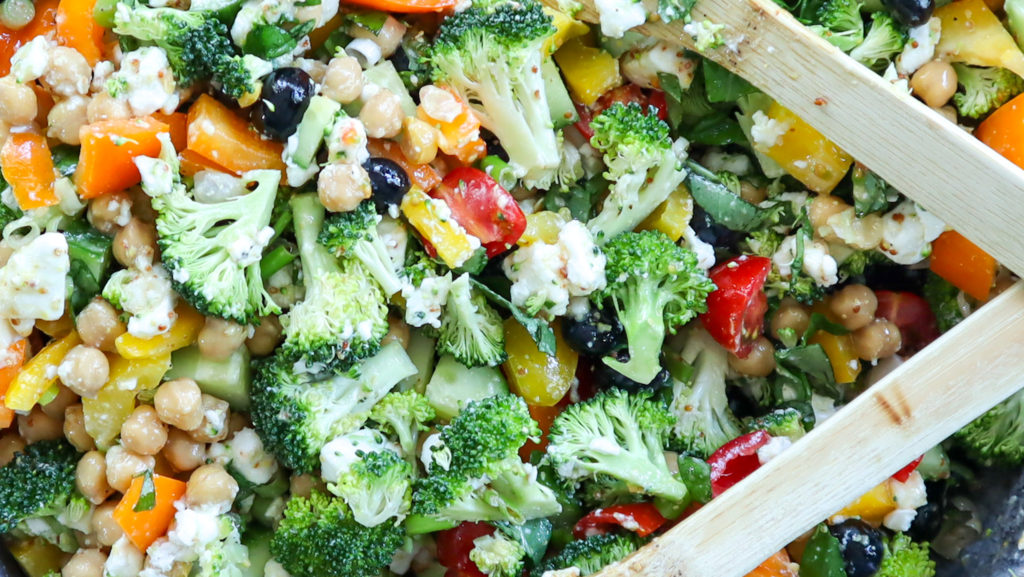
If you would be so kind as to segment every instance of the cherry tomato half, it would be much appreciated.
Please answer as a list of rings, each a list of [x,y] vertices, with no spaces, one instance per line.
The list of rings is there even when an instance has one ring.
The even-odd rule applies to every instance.
[[[632,103],[639,103],[645,111],[649,102],[647,96],[639,86],[631,83],[610,90],[601,95],[594,104],[592,112],[595,116],[599,114],[616,103],[621,103],[625,105]]]
[[[617,527],[621,527],[634,532],[641,537],[648,536],[667,522],[652,502],[615,505],[597,509],[589,513],[577,522],[572,532],[576,538],[581,539],[594,535],[607,533]]]
[[[926,300],[920,296],[910,292],[876,291],[878,306],[876,312],[876,316],[887,319],[897,325],[901,331],[902,345],[900,353],[909,355],[921,350],[937,338],[940,334],[934,314]]]
[[[667,98],[664,91],[659,90],[652,90],[648,98],[649,105],[657,110],[657,117],[664,122],[668,122],[669,118]]]
[[[453,528],[439,532],[436,537],[437,553],[438,562],[447,568],[446,577],[487,577],[468,556],[474,547],[474,540],[483,536],[493,534],[495,530],[490,524],[479,522],[464,522]]]
[[[772,438],[770,434],[763,430],[758,430],[739,437],[722,446],[709,457],[707,461],[711,468],[710,475],[713,497],[716,497],[726,490],[742,480],[759,468],[761,464],[757,454],[757,450],[768,443]]]
[[[469,167],[460,167],[449,172],[440,185],[430,192],[430,196],[443,199],[451,210],[453,218],[470,234],[480,239],[490,258],[509,249],[519,240],[526,228],[526,218],[515,198],[498,183],[483,171]]]
[[[709,275],[717,288],[707,298],[708,311],[699,317],[706,330],[721,345],[741,358],[745,358],[751,350],[753,342],[760,336],[767,307],[767,298],[762,290],[771,267],[771,260],[766,257],[744,255],[729,260],[714,267]]]

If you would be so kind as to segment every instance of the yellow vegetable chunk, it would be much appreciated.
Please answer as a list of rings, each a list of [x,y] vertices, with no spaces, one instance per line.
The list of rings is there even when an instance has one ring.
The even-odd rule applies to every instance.
[[[610,54],[602,49],[585,45],[581,36],[567,41],[553,56],[562,73],[567,85],[575,100],[587,106],[593,105],[601,95],[623,83],[619,68],[619,61]]]
[[[773,102],[766,116],[786,128],[785,133],[780,136],[773,145],[767,146],[754,142],[754,147],[784,168],[786,172],[813,191],[822,194],[830,193],[845,176],[853,162],[853,158],[815,129],[783,106]]]
[[[177,317],[170,329],[166,332],[147,339],[140,338],[125,332],[115,340],[115,346],[118,354],[127,359],[140,359],[168,355],[172,352],[195,343],[199,333],[203,326],[205,321],[204,317],[192,308],[181,304],[176,309]]]
[[[59,548],[40,537],[11,540],[8,547],[11,556],[15,559],[28,577],[43,577],[50,572],[56,572],[59,576],[65,555]]]
[[[556,244],[560,230],[569,220],[558,212],[550,211],[539,211],[526,216],[527,224],[526,228],[517,243],[520,246],[527,246],[536,242],[541,242],[549,244]]]
[[[834,335],[823,330],[819,330],[807,341],[811,344],[817,344],[821,346],[828,357],[833,370],[835,381],[840,384],[854,383],[861,370],[861,363],[856,351],[852,335]],[[839,324],[839,319],[831,312],[827,300],[814,305],[812,311],[823,315],[831,322]]]
[[[566,41],[588,34],[590,30],[587,25],[579,21],[560,11],[547,7],[543,7],[544,12],[552,18],[552,22],[556,30],[555,34],[548,38],[545,42],[542,52],[545,56],[553,53],[559,49]]]
[[[886,515],[897,508],[891,487],[891,481],[887,479],[838,512],[836,516],[847,518],[858,517],[867,522],[876,526],[882,523]]]
[[[401,210],[410,223],[434,248],[441,259],[451,268],[457,268],[466,262],[480,246],[479,241],[470,236],[450,215],[450,211],[443,200],[433,198],[417,187],[412,187],[402,199]]]
[[[139,359],[128,359],[115,355],[109,355],[110,369],[110,376],[108,381],[95,397],[82,399],[85,429],[101,448],[109,447],[120,433],[121,426],[134,410],[136,395],[141,391],[155,388],[172,365],[170,352],[159,356]]]
[[[8,409],[25,412],[31,410],[47,390],[51,388],[57,381],[57,368],[70,350],[81,342],[77,332],[72,331],[63,337],[52,341],[28,361],[11,383],[6,393],[5,404]]]
[[[693,200],[686,186],[682,184],[638,226],[638,230],[645,230],[660,231],[677,242],[683,237],[691,219],[693,211]]]
[[[1010,34],[983,0],[959,0],[935,10],[934,15],[940,19],[942,24],[940,40],[936,49],[936,55],[938,59],[954,62],[960,62],[977,66],[997,66],[1009,69],[1019,75],[1024,76],[1024,55]]]
[[[508,360],[501,366],[508,380],[511,391],[523,397],[529,405],[549,407],[557,404],[564,397],[574,379],[579,355],[562,340],[560,326],[553,327],[556,338],[556,354],[552,357],[539,350],[527,331],[516,320],[509,318],[504,324]]]

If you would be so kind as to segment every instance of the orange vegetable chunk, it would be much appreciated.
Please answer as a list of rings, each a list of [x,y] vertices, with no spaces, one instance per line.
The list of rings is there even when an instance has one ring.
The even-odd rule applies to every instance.
[[[955,231],[946,231],[933,242],[930,263],[931,270],[965,293],[980,301],[987,300],[996,276],[997,264],[995,259],[972,242]]]
[[[784,549],[778,552],[764,562],[745,577],[798,577],[797,566],[791,562],[788,552]]]
[[[58,0],[36,0],[35,5],[35,17],[28,25],[19,30],[12,30],[0,25],[0,76],[6,76],[10,71],[11,59],[20,47],[35,37],[53,32],[56,28],[56,16],[58,9]]]
[[[169,115],[158,112],[152,115],[155,119],[168,125],[169,127],[171,140],[177,152],[185,149],[187,145],[187,130],[188,118],[186,113],[178,112]]]
[[[1009,101],[994,112],[983,122],[979,125],[974,134],[978,139],[1018,166],[1024,168],[1024,95],[1020,95]]]
[[[102,59],[102,45],[104,30],[93,18],[93,11],[97,0],[60,0],[56,15],[57,38],[60,44],[75,49],[86,59],[91,67]]]
[[[124,495],[114,510],[113,517],[130,541],[143,552],[157,539],[165,534],[174,518],[175,512],[174,503],[186,493],[186,483],[173,478],[154,474],[152,478],[155,491],[155,504],[151,510],[136,512],[134,509],[139,500],[145,480],[144,475],[134,478],[129,489]]]
[[[37,134],[24,132],[12,134],[0,150],[0,164],[3,176],[10,185],[20,208],[25,210],[57,205],[59,200],[54,190],[55,174],[50,150],[44,136]]]
[[[244,119],[210,96],[204,93],[188,111],[187,149],[192,151],[236,173],[260,169],[269,169],[285,171],[286,167],[281,157],[283,147],[281,143],[262,139],[258,132]]]
[[[12,425],[15,413],[5,406],[4,400],[7,389],[19,372],[24,362],[27,345],[27,341],[23,339],[11,345],[4,354],[0,356],[0,429],[4,429]]]
[[[141,156],[157,157],[162,147],[157,135],[170,133],[170,126],[151,117],[129,119],[104,120],[83,126],[80,131],[81,149],[75,181],[80,197],[87,199],[122,190],[139,183],[142,178],[134,163],[135,158]]]

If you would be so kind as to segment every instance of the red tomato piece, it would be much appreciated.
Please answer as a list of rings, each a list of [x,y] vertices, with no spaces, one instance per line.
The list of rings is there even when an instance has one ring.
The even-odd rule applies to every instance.
[[[495,530],[490,524],[479,522],[463,522],[457,527],[439,532],[436,537],[437,555],[438,562],[447,568],[446,577],[487,577],[468,556],[474,547],[473,540],[483,536],[493,534]]]
[[[526,218],[515,198],[498,183],[483,171],[469,167],[461,167],[448,172],[442,183],[429,194],[445,201],[452,213],[453,218],[470,234],[480,239],[487,252],[488,257],[493,257],[511,248],[519,240],[526,228]]]
[[[713,497],[716,497],[751,474],[762,465],[757,455],[757,450],[768,443],[772,438],[770,434],[763,430],[758,430],[739,437],[722,446],[708,458]]]
[[[714,267],[709,275],[717,288],[707,298],[708,311],[700,316],[701,322],[710,335],[721,345],[741,358],[745,358],[749,353],[755,340],[761,335],[768,300],[762,290],[772,265],[767,257],[744,255],[729,260]]]
[[[621,103],[625,105],[632,103],[640,104],[642,108],[646,109],[649,103],[647,96],[640,87],[634,84],[627,84],[610,90],[599,97],[593,106],[593,113],[595,116],[616,103]]]
[[[900,353],[909,355],[923,349],[940,335],[935,317],[933,312],[925,299],[911,292],[875,291],[878,302],[876,316],[887,319],[898,326],[901,334],[902,342]]]
[[[891,476],[893,479],[901,483],[905,483],[913,472],[914,472],[923,460],[923,455],[922,455]]]
[[[653,90],[648,97],[648,101],[649,105],[657,110],[657,117],[664,122],[668,122],[669,117],[668,110],[668,105],[666,96],[664,92],[660,90]]]
[[[621,527],[634,532],[641,537],[648,536],[667,522],[652,502],[630,504],[615,505],[594,510],[578,521],[573,530],[574,537],[581,539],[594,535],[607,533],[617,527]]]
[[[591,123],[593,119],[593,114],[588,107],[578,103],[574,103],[579,119],[575,124],[575,126],[588,142],[594,136],[594,132],[591,127]]]

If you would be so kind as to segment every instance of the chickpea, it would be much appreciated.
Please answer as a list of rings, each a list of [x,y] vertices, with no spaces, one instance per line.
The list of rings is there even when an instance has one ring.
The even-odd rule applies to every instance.
[[[63,424],[61,419],[50,417],[37,406],[28,415],[17,415],[18,429],[19,433],[25,440],[29,444],[45,440],[53,440],[63,437]]]
[[[785,329],[792,329],[797,337],[801,337],[806,331],[810,322],[810,313],[806,306],[802,305],[791,298],[786,298],[780,304],[779,308],[775,311],[771,317],[769,325],[772,336],[778,340],[782,340],[781,335],[781,331]]]
[[[283,329],[277,317],[275,316],[267,316],[261,318],[259,324],[254,327],[252,335],[247,338],[245,343],[251,354],[257,357],[262,357],[271,354],[280,342],[282,338]]]
[[[26,84],[18,83],[13,76],[0,77],[0,120],[12,126],[30,125],[38,113],[37,99],[34,91]]]
[[[950,63],[942,61],[931,61],[920,67],[912,76],[909,83],[913,93],[924,101],[929,107],[939,108],[945,105],[953,96],[956,91],[958,83],[957,73]]]
[[[50,110],[47,116],[47,136],[63,143],[76,146],[80,144],[80,130],[87,122],[87,109],[90,98],[76,95],[56,103]]]
[[[831,311],[839,319],[842,326],[848,330],[852,331],[862,328],[873,321],[877,307],[877,299],[873,291],[867,286],[861,284],[847,285],[835,294],[829,301],[829,307]]]
[[[112,250],[114,257],[119,263],[126,267],[133,266],[139,258],[152,262],[158,252],[156,228],[153,224],[144,222],[138,218],[132,217],[127,224],[114,235]]]
[[[819,195],[812,200],[809,207],[808,212],[809,219],[815,230],[826,227],[828,219],[832,216],[842,212],[850,207],[841,199],[837,197],[829,195]]]
[[[64,566],[61,572],[61,577],[103,577],[104,565],[108,556],[99,549],[79,549]]]
[[[25,448],[26,442],[15,431],[10,431],[0,434],[0,467],[4,466],[11,462],[16,454]]]
[[[85,345],[108,352],[116,352],[115,339],[127,331],[125,324],[120,319],[117,312],[111,304],[102,298],[94,298],[79,314],[76,321],[76,328],[80,337]]]
[[[879,359],[890,357],[898,351],[902,344],[901,335],[898,326],[891,322],[883,319],[876,319],[871,323],[852,333],[855,350],[860,358],[866,361],[875,361]]]
[[[107,465],[105,456],[98,451],[93,450],[84,454],[77,463],[75,480],[78,491],[92,503],[97,505],[104,502],[113,492],[107,480]]]
[[[358,62],[355,58],[343,55],[331,59],[328,65],[321,90],[324,95],[343,104],[351,103],[360,97],[363,87],[362,69]]]
[[[106,452],[106,473],[108,485],[122,494],[127,491],[134,477],[148,470],[152,471],[155,466],[155,459],[151,456],[142,456],[128,450],[119,445],[115,445]]]
[[[174,469],[180,472],[191,471],[203,464],[206,458],[206,449],[205,444],[193,441],[187,432],[175,428],[171,428],[168,435],[168,440],[163,449],[162,455]]]
[[[307,73],[315,83],[319,85],[323,84],[328,65],[318,60],[307,58],[298,58],[291,65],[301,69]]]
[[[224,470],[223,466],[216,464],[202,466],[193,471],[187,483],[186,494],[186,501],[191,506],[198,506],[210,504],[231,504],[238,492],[238,485],[234,478]]]
[[[105,92],[100,92],[92,97],[88,104],[86,114],[87,121],[90,123],[106,120],[126,119],[131,117],[131,112],[127,101],[115,98]]]
[[[58,391],[56,396],[48,403],[40,406],[43,412],[52,418],[57,419],[62,419],[65,414],[66,408],[79,401],[79,396],[68,388],[68,387],[58,384]]]
[[[114,233],[117,229],[130,223],[132,202],[127,193],[119,192],[100,196],[89,202],[87,217],[90,223],[98,230],[106,234]]]
[[[87,398],[93,398],[108,380],[109,376],[109,363],[107,358],[99,349],[84,345],[77,345],[69,351],[59,366],[57,373],[63,384],[75,393]]]
[[[92,77],[92,70],[85,58],[77,50],[62,46],[56,46],[50,50],[50,64],[43,80],[53,94],[64,97],[88,94]]]
[[[308,474],[293,475],[290,480],[290,493],[294,496],[308,497],[314,490],[325,490],[324,482],[316,475]]]
[[[747,181],[741,181],[740,194],[741,198],[752,204],[759,204],[767,199],[767,189],[763,187],[757,187]]]
[[[438,131],[428,123],[415,117],[406,117],[403,121],[403,130],[400,142],[401,151],[412,164],[428,164],[436,158],[438,146]]]
[[[215,360],[224,360],[228,358],[243,345],[248,335],[248,328],[233,322],[214,317],[207,317],[203,328],[200,332],[198,338],[198,345],[201,355],[207,358]]]
[[[406,26],[392,16],[389,15],[381,27],[379,31],[375,33],[369,29],[359,26],[352,26],[349,30],[353,38],[366,38],[374,41],[380,49],[382,58],[388,58],[395,53],[401,42],[406,30]]]
[[[228,435],[229,407],[227,402],[207,394],[202,394],[202,410],[203,418],[199,426],[189,431],[193,440],[207,443],[223,441]]]
[[[401,132],[404,115],[399,97],[387,89],[382,88],[368,99],[360,111],[359,116],[365,127],[367,135],[374,138],[393,138]]]
[[[150,405],[139,405],[123,423],[121,429],[121,443],[127,449],[142,455],[154,455],[159,452],[167,441],[168,434],[166,427],[157,416],[157,411]]]
[[[104,502],[97,506],[94,510],[91,520],[91,529],[96,536],[99,544],[108,547],[113,545],[123,535],[123,531],[118,523],[114,520],[113,513],[119,501],[115,499]]]
[[[94,441],[85,428],[84,413],[83,406],[79,404],[69,406],[65,410],[65,416],[63,426],[64,435],[70,444],[80,451],[87,451],[95,448]]]
[[[203,422],[202,401],[202,393],[198,385],[194,380],[187,378],[180,378],[161,384],[154,397],[154,405],[158,416],[163,422],[183,430],[193,430]]]
[[[320,173],[318,179],[318,193],[320,201],[329,212],[346,212],[354,210],[361,202],[373,195],[368,173],[360,164],[333,163],[326,166]]]
[[[776,367],[774,345],[766,338],[762,336],[754,341],[752,349],[746,357],[741,358],[730,352],[729,359],[729,365],[736,371],[741,374],[754,377],[762,377],[770,375]]]

